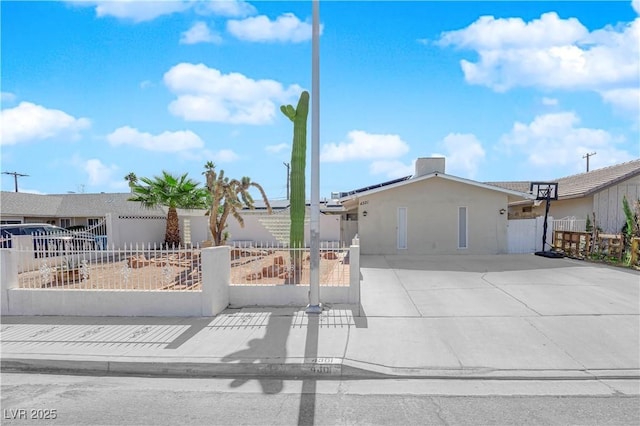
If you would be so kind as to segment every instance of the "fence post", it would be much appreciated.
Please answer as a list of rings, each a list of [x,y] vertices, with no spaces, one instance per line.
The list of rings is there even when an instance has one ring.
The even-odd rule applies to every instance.
[[[633,267],[634,266],[636,265],[638,261],[638,257],[640,253],[640,238],[638,237],[634,237],[636,238],[632,238],[631,247],[631,256],[630,263]]]
[[[349,249],[350,250],[349,257],[349,294],[348,298],[350,304],[358,304],[358,310],[359,312],[360,300],[360,245],[351,245]]]
[[[229,246],[220,246],[216,247],[205,248],[201,250],[202,286],[202,317],[214,316],[218,314],[228,307],[229,303],[229,292],[231,263]]]
[[[18,288],[18,258],[19,252],[8,249],[0,249],[0,278],[1,292],[0,296],[1,300],[1,315],[10,315],[11,313],[9,307],[9,299],[8,294],[10,289]]]

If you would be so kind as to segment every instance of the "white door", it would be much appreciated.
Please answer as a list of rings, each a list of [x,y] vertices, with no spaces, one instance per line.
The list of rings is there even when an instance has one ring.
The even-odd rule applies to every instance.
[[[397,239],[398,249],[407,249],[407,207],[398,207],[397,224]]]

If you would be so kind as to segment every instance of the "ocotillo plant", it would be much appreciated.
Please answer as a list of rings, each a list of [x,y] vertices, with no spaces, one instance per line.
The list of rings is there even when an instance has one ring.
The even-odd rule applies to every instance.
[[[305,194],[306,139],[306,131],[309,106],[309,94],[306,90],[301,93],[296,109],[291,105],[281,106],[281,112],[293,122],[294,128],[291,161],[290,186],[290,217],[291,221],[290,228],[290,235],[289,248],[301,248],[304,243]],[[291,252],[291,259],[293,278],[294,282],[298,282],[302,266],[302,260],[301,251],[298,249],[298,256],[293,249]]]

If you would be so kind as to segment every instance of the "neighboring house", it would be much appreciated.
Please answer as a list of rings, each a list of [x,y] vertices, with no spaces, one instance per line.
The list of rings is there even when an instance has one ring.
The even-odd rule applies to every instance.
[[[97,235],[107,236],[108,244],[119,248],[126,244],[147,243],[163,243],[167,212],[166,206],[147,210],[138,202],[128,201],[132,193],[66,194],[49,195],[9,192],[0,192],[0,223],[48,223],[66,228],[74,226],[83,226]],[[289,222],[289,201],[277,200],[269,202],[273,208],[273,214],[269,215],[262,200],[256,200],[254,209],[242,209],[241,214],[244,220],[244,227],[240,227],[235,217],[229,216],[227,220],[229,242],[239,241],[274,245],[283,242],[288,242]],[[186,210],[178,209],[182,237],[184,242],[195,244],[211,239],[206,210]],[[340,229],[340,214],[343,210],[341,206],[331,202],[324,201],[321,205],[320,226],[322,241],[336,242],[341,240]],[[309,226],[307,222],[306,227],[307,242],[309,237]]]
[[[509,203],[532,198],[529,194],[486,184],[445,174],[445,158],[419,158],[416,162],[414,175],[341,194],[341,201],[346,211],[344,219],[357,219],[357,229],[362,254],[502,254],[508,251],[508,232],[507,209]]]
[[[574,217],[584,223],[588,216],[592,224],[594,212],[597,226],[605,233],[619,233],[625,222],[625,217],[622,206],[622,201],[625,196],[631,204],[640,199],[640,159],[549,181],[558,183],[558,200],[551,202],[549,215],[557,219],[568,217]],[[527,200],[523,202],[514,202],[509,204],[509,217],[515,219],[541,216],[545,214],[545,202]],[[530,182],[490,182],[489,184],[499,186],[503,188],[525,192],[529,192]]]
[[[0,192],[0,223],[48,223],[66,228],[76,226],[82,226],[99,236],[105,236],[110,246],[121,247],[125,244],[146,243],[163,243],[167,212],[165,207],[150,209],[145,208],[138,202],[128,201],[132,193],[64,194],[47,195],[13,192]],[[199,242],[208,238],[205,214],[204,210],[177,210],[181,220],[181,227],[185,227],[185,219],[189,219],[188,229],[182,231],[186,242]]]

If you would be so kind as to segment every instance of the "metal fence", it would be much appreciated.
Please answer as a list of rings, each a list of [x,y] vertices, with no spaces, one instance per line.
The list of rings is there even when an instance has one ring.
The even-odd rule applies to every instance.
[[[572,216],[559,219],[553,221],[553,230],[556,231],[579,232],[586,232],[586,220],[578,219]]]
[[[231,285],[249,285],[310,284],[310,251],[309,247],[291,248],[284,244],[263,244],[252,242],[234,242],[231,249]],[[320,246],[320,255],[319,270],[321,286],[349,286],[349,248],[337,242],[323,242]]]
[[[201,263],[201,252],[199,247],[178,247],[170,248],[149,244],[132,245],[122,248],[86,249],[76,246],[52,244],[23,244],[14,246],[12,250],[18,255],[18,283],[20,288],[36,289],[40,288],[102,290],[165,290],[200,291],[202,286]]]

